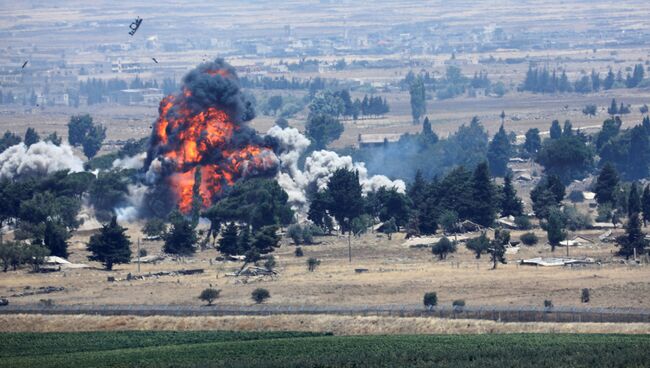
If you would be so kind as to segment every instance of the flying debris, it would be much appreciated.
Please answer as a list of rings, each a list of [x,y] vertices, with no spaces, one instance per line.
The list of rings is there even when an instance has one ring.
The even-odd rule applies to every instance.
[[[158,60],[157,62],[156,58],[152,58],[153,61],[157,64],[158,64]]]
[[[21,69],[24,69],[28,63],[29,61],[28,60],[24,62]]]
[[[131,23],[129,27],[132,30],[128,33],[132,36],[134,35],[139,28],[141,24],[143,19],[137,17],[135,21]]]

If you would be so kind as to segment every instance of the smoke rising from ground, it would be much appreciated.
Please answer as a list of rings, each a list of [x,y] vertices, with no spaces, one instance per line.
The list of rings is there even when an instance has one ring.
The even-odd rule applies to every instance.
[[[57,146],[50,142],[38,142],[28,147],[23,143],[18,144],[10,147],[0,154],[0,178],[5,179],[21,178],[33,176],[38,176],[50,174],[62,170],[69,170],[72,172],[78,172],[83,171],[83,163],[81,159],[75,156],[71,147],[65,144],[60,146]]]
[[[395,188],[401,193],[405,193],[406,185],[402,180],[391,180],[387,177],[382,175],[369,176],[364,163],[354,162],[350,156],[340,156],[332,151],[322,150],[313,152],[306,158],[303,171],[299,169],[299,160],[301,156],[309,146],[310,141],[296,129],[290,127],[283,129],[275,125],[268,131],[267,135],[275,138],[278,142],[277,152],[280,158],[280,171],[276,177],[279,185],[288,193],[289,201],[295,210],[304,214],[308,209],[307,189],[311,185],[315,185],[318,190],[324,190],[330,178],[336,170],[343,168],[350,170],[357,170],[364,194],[375,191],[382,187]]]

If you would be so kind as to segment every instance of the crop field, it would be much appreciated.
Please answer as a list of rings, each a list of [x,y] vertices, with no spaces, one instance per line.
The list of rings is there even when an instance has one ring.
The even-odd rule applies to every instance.
[[[296,333],[173,332],[112,332],[108,333],[6,333],[0,336],[2,340],[0,367],[124,367],[128,366],[149,367],[238,367],[262,366],[269,367],[321,367],[362,366],[385,367],[407,366],[416,367],[612,367],[644,367],[650,357],[650,336],[530,334],[458,336],[451,335],[358,336],[350,337]]]

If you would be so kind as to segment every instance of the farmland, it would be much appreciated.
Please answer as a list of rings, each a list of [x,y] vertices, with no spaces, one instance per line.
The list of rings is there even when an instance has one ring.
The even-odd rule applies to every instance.
[[[19,334],[4,334],[0,336],[3,340],[1,367],[59,367],[72,366],[115,367],[128,366],[151,367],[237,367],[256,366],[279,367],[325,367],[358,366],[390,367],[399,366],[426,367],[434,365],[438,367],[609,367],[614,366],[637,367],[645,366],[649,357],[650,336],[531,334],[457,336],[452,335],[358,336],[352,337],[320,336],[292,333],[163,332],[114,332],[110,333]]]

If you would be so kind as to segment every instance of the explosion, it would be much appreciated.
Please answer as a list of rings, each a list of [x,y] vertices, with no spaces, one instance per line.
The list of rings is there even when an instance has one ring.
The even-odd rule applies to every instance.
[[[240,178],[252,176],[274,176],[279,163],[273,151],[273,141],[261,137],[245,123],[254,118],[254,111],[251,104],[241,92],[235,70],[220,58],[213,62],[201,64],[184,77],[180,93],[168,96],[160,102],[159,116],[155,123],[144,167],[148,177],[169,187],[180,210],[186,214],[190,211],[196,193],[200,194],[203,208],[207,207],[219,199],[225,188],[233,185]]]

